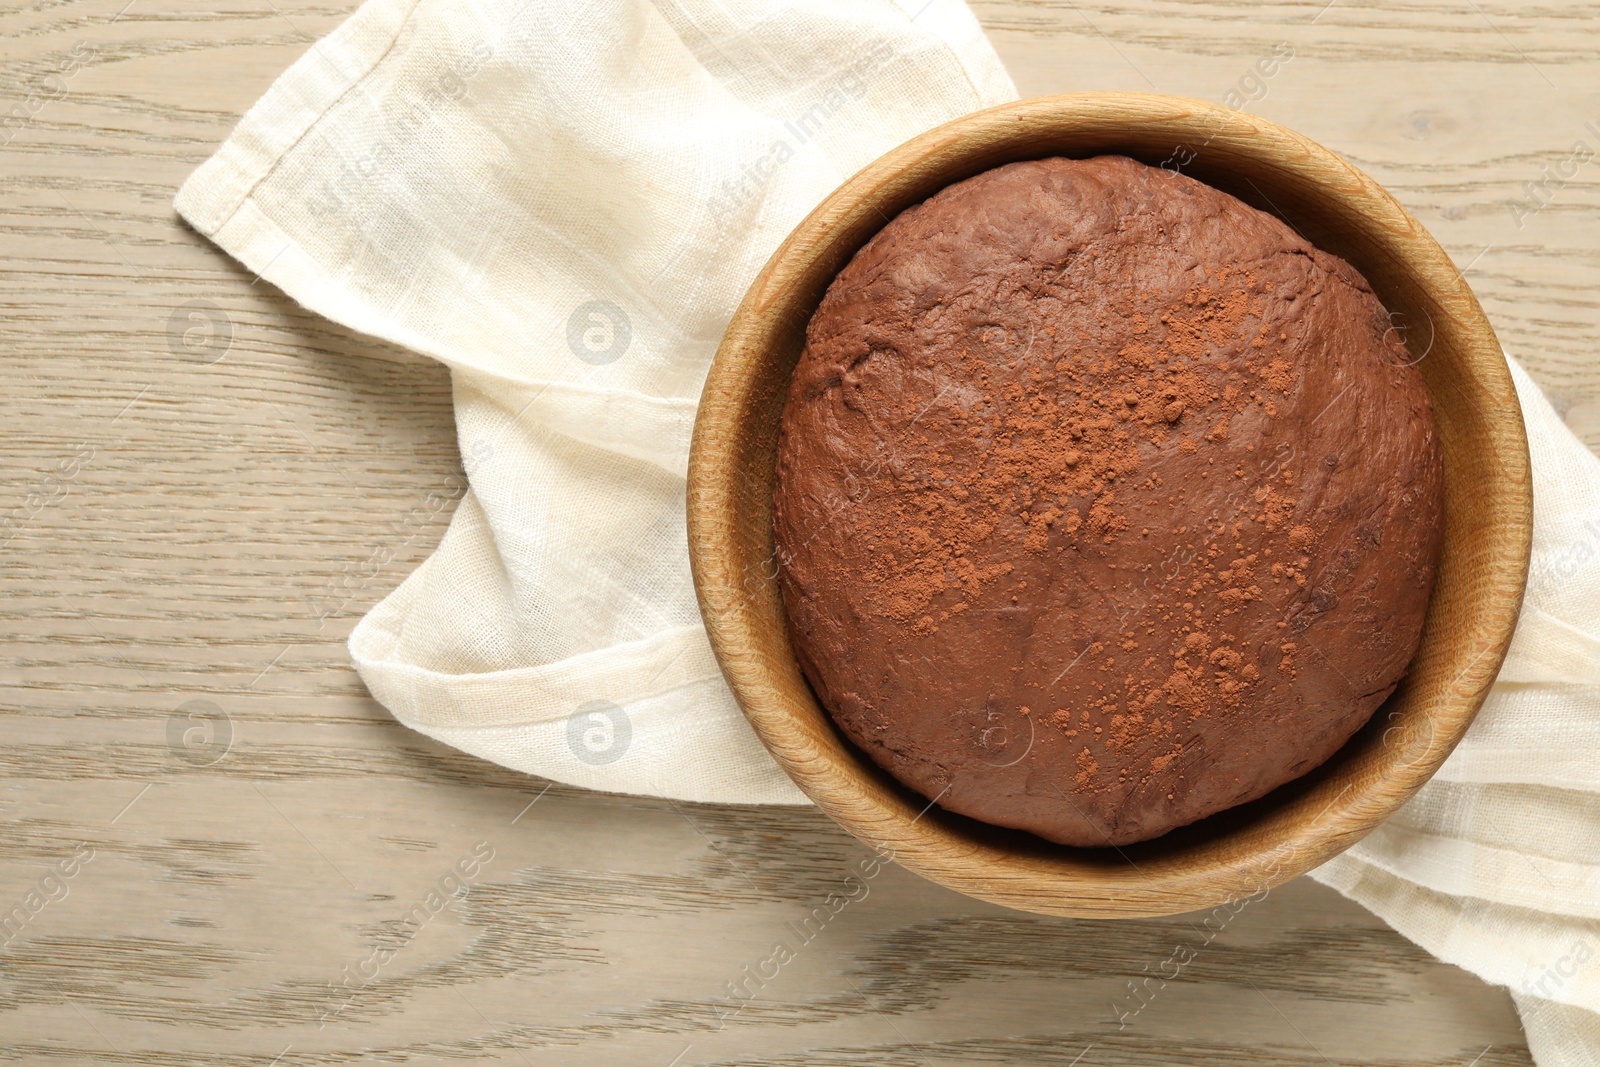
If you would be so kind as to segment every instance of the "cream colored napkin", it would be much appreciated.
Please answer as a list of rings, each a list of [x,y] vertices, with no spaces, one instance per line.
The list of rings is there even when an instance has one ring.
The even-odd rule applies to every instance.
[[[961,0],[606,0],[568,5],[531,0],[372,0],[287,72],[180,191],[176,207],[202,233],[302,304],[344,324],[445,362],[452,368],[460,451],[470,484],[437,551],[354,630],[350,651],[370,691],[407,725],[470,753],[544,777],[598,789],[707,801],[805,803],[750,733],[720,678],[698,616],[687,566],[683,492],[687,447],[700,385],[724,325],[758,267],[805,213],[855,170],[916,132],[1016,95],[1012,83]],[[1600,1006],[1596,888],[1600,857],[1596,630],[1600,630],[1600,472],[1520,371],[1538,481],[1535,586],[1508,669],[1468,739],[1421,798],[1355,850],[1316,873],[1439,955],[1514,989],[1545,1067],[1589,1062]]]

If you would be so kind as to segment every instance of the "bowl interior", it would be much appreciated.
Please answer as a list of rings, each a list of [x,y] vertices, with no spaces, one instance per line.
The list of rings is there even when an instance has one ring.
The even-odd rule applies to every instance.
[[[984,900],[1042,913],[1098,917],[1171,914],[1242,899],[1304,872],[1354,843],[1413,794],[1460,740],[1499,669],[1519,610],[1528,564],[1531,500],[1526,441],[1512,383],[1496,337],[1460,273],[1428,233],[1373,181],[1331,152],[1285,129],[1238,111],[1196,101],[1140,94],[1096,93],[1033,99],[977,113],[916,137],[856,174],[799,225],[756,279],[730,324],[705,385],[691,455],[689,479],[690,549],[701,609],[722,670],[757,734],[800,787],[846,829],[923,876]],[[1007,162],[1049,156],[1086,157],[1111,152],[1184,172],[1284,220],[1315,245],[1346,259],[1370,281],[1409,347],[1432,395],[1444,454],[1445,544],[1419,651],[1398,691],[1336,756],[1313,773],[1264,797],[1141,845],[1101,849],[1070,848],[947,813],[891,779],[840,735],[806,684],[791,649],[778,584],[770,517],[779,419],[808,320],[833,276],[890,217],[951,183]]]

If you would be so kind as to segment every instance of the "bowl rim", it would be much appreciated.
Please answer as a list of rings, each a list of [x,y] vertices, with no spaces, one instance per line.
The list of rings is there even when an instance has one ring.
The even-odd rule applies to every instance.
[[[1531,551],[1531,484],[1526,435],[1509,368],[1494,332],[1466,281],[1434,238],[1381,186],[1335,153],[1286,128],[1237,110],[1197,100],[1146,93],[1093,92],[1029,98],[978,111],[920,134],[886,153],[845,181],[800,222],[768,260],[734,313],[706,377],[690,449],[686,497],[690,558],[696,593],[713,652],[738,704],[766,748],[806,795],[849,832],[916,873],[971,896],[1025,911],[1089,917],[1166,915],[1246,898],[1319,866],[1375,828],[1427,781],[1466,731],[1499,671],[1519,613]],[[1479,445],[1500,472],[1486,501],[1498,534],[1475,585],[1467,638],[1459,651],[1453,636],[1449,661],[1465,663],[1447,687],[1448,707],[1410,724],[1401,759],[1358,781],[1311,783],[1278,814],[1221,834],[1181,857],[1164,857],[1156,842],[1114,849],[1116,859],[984,827],[976,836],[1003,840],[984,843],[930,804],[915,813],[863,754],[848,755],[854,772],[846,773],[814,719],[828,716],[805,688],[810,708],[792,695],[799,670],[784,626],[781,640],[788,657],[761,649],[757,631],[768,625],[776,570],[755,583],[734,573],[735,521],[751,483],[731,449],[756,405],[773,401],[756,371],[779,355],[780,339],[809,318],[821,293],[799,283],[822,260],[844,262],[898,211],[959,179],[1011,160],[1066,154],[1047,147],[1069,135],[1113,142],[1129,130],[1183,147],[1198,129],[1210,132],[1200,151],[1212,150],[1311,183],[1370,221],[1361,238],[1419,276],[1417,286],[1459,339],[1452,355],[1479,403],[1495,406]],[[1293,225],[1262,192],[1268,210]],[[1108,148],[1084,154],[1136,154]]]

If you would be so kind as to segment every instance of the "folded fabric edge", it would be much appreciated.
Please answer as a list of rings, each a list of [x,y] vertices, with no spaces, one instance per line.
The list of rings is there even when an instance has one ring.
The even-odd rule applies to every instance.
[[[1504,683],[1577,685],[1600,686],[1600,636],[1584,631],[1566,620],[1545,611],[1530,600],[1524,603],[1508,653],[1497,682]]]
[[[368,0],[327,36],[313,42],[305,53],[271,84],[268,90],[247,112],[218,149],[187,178],[175,198],[175,209],[198,231],[213,239],[249,197],[252,190],[275,169],[287,151],[300,140],[337,100],[361,82],[394,46],[405,23],[422,0]],[[248,267],[258,271],[258,266],[237,256]]]
[[[438,726],[413,727],[417,732],[467,754],[513,770],[584,789],[613,794],[714,804],[809,807],[814,804],[782,771],[747,730],[747,744],[719,745],[719,765],[711,769],[695,760],[705,752],[704,740],[683,736],[675,724],[680,710],[675,704],[658,717],[636,707],[629,721],[634,734],[628,752],[647,754],[644,761],[623,767],[590,762],[577,755],[580,750],[567,723],[548,723],[506,731],[464,730]],[[703,724],[713,730],[724,725],[714,716]],[[579,714],[579,736],[586,725]]]
[[[1539,1067],[1594,1067],[1600,1063],[1600,1014],[1537,997],[1513,993],[1513,1000],[1519,1012],[1531,1056]]]
[[[637,391],[600,389],[579,384],[525,381],[453,366],[458,431],[466,432],[461,413],[464,404],[473,400],[504,414],[504,422],[481,441],[492,449],[499,434],[511,426],[537,427],[537,432],[556,434],[570,441],[651,465],[684,482],[687,478],[689,445],[698,407],[698,398],[648,396]],[[523,391],[507,388],[513,382],[532,388],[532,395],[524,398]],[[463,455],[480,442],[462,441]]]
[[[402,722],[452,728],[496,728],[539,724],[564,718],[576,704],[598,697],[618,703],[651,698],[685,685],[721,677],[703,627],[697,624],[669,629],[635,641],[593,650],[546,664],[481,673],[445,673],[391,658],[418,587],[425,579],[431,557],[387,597],[365,615],[352,632],[348,644],[356,669],[371,690]],[[626,683],[608,690],[603,677],[646,678],[643,683]],[[515,713],[489,711],[490,706],[519,708]]]
[[[937,3],[932,0],[895,0],[895,4],[911,23],[918,24],[943,40],[954,55],[973,95],[979,102],[992,101],[987,106],[1016,100],[1019,96],[1013,79],[999,58],[982,25],[966,0],[955,3]]]
[[[807,805],[811,803],[759,743],[724,683],[702,625],[679,626],[640,640],[533,667],[481,673],[444,673],[397,660],[393,655],[435,558],[431,557],[359,622],[349,641],[351,656],[370,693],[404,726],[472,755],[524,773],[599,791],[700,802]],[[633,740],[616,749],[593,754],[584,747],[590,720]]]
[[[1592,868],[1582,864],[1564,862],[1449,835],[1389,824],[1381,826],[1351,849],[1350,856],[1435,893],[1480,899],[1493,903],[1558,914],[1581,921],[1600,919],[1600,900],[1582,888],[1563,892],[1559,885],[1586,887]],[[1522,886],[1513,875],[1515,859],[1527,865],[1542,884],[1532,888]],[[1470,851],[1473,856],[1496,861],[1491,864],[1460,864],[1461,851]],[[1467,879],[1477,879],[1481,884],[1468,887]]]
[[[1502,931],[1514,930],[1518,943],[1530,948],[1555,936],[1538,937],[1534,929],[1541,924],[1554,929],[1569,930],[1590,925],[1589,920],[1575,920],[1518,907],[1436,892],[1382,869],[1346,852],[1309,872],[1308,876],[1367,909],[1411,942],[1442,961],[1469,971],[1484,981],[1515,992],[1536,993],[1540,990],[1517,987],[1531,976],[1528,961],[1497,956],[1488,948],[1476,961],[1463,952],[1464,939],[1456,936],[1463,925],[1491,919]],[[1544,989],[1548,999],[1584,1011],[1594,1011],[1591,1005],[1578,1001],[1581,991],[1569,980]],[[1423,929],[1429,915],[1448,920],[1449,932]],[[1564,937],[1555,944],[1564,951],[1569,944]],[[1513,973],[1519,964],[1526,968],[1522,974]]]

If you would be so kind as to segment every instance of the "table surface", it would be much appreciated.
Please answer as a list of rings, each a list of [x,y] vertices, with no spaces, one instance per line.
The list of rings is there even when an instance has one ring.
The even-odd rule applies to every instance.
[[[448,517],[418,506],[459,468],[444,368],[310,315],[179,223],[172,193],[283,69],[353,9],[356,0],[8,1],[0,9],[0,103],[27,116],[0,151],[4,455],[0,462],[4,749],[0,753],[0,910],[25,916],[0,952],[0,1059],[33,1063],[262,1064],[280,1063],[693,1064],[1524,1064],[1529,1058],[1508,995],[1430,957],[1333,892],[1301,878],[1249,907],[1124,1029],[1112,1022],[1111,1001],[1197,928],[1195,917],[1112,923],[1035,917],[975,903],[890,866],[734,1018],[719,1019],[722,997],[867,854],[816,811],[677,804],[552,786],[469,758],[402,729],[365,693],[343,645],[352,623],[429,553]],[[1463,267],[1505,342],[1589,446],[1600,444],[1600,162],[1549,183],[1580,141],[1600,146],[1600,5],[1571,2],[1525,9],[1502,0],[1246,2],[980,0],[974,7],[1024,94],[1093,89],[1154,90],[1246,105],[1341,152],[1393,190]],[[217,303],[232,323],[227,357],[209,366],[174,357],[168,342],[172,309],[197,297]],[[343,611],[321,622],[306,604],[339,581],[351,594]],[[1262,83],[1249,72],[1282,41],[1294,58]],[[57,864],[89,847],[70,880],[48,877]]]

